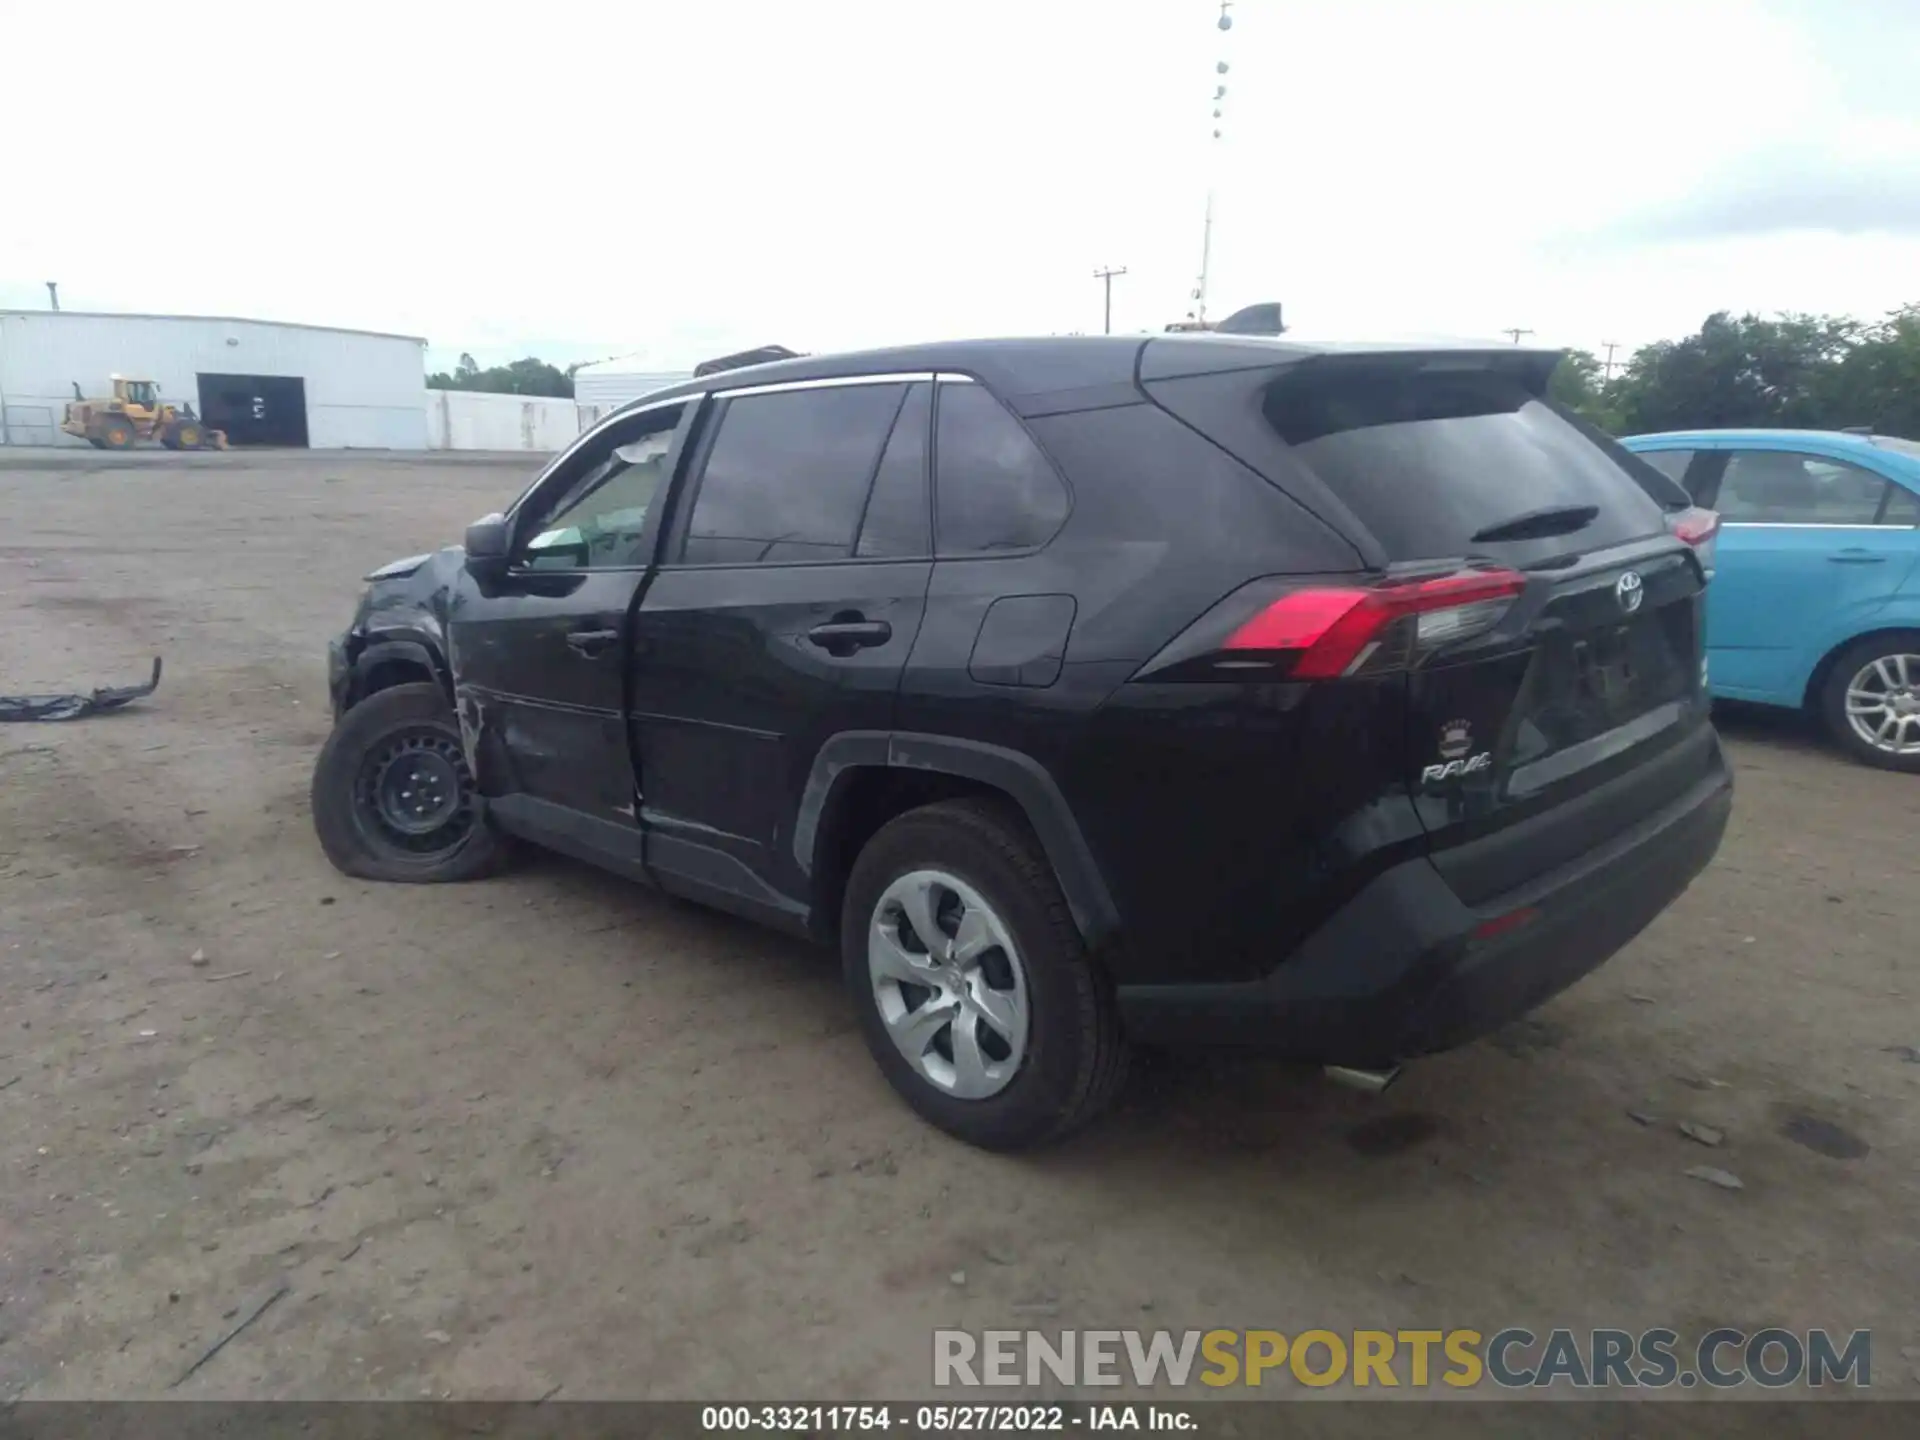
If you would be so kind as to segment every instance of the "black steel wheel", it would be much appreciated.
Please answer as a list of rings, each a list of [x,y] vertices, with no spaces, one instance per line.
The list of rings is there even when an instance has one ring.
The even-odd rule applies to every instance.
[[[315,829],[328,858],[344,873],[370,879],[426,883],[471,879],[495,869],[505,854],[505,840],[489,824],[452,713],[437,685],[422,683],[394,687],[372,695],[344,715],[320,753],[311,789]]]

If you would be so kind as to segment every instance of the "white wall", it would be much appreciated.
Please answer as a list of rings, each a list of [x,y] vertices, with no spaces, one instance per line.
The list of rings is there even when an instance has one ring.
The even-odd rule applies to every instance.
[[[314,448],[424,449],[427,442],[423,342],[412,338],[233,319],[48,312],[0,312],[0,401],[38,423],[50,409],[56,428],[76,381],[89,397],[108,393],[112,373],[157,380],[163,397],[199,406],[199,373],[296,376],[304,381],[309,441]],[[55,443],[85,444],[55,430]],[[33,443],[37,436],[14,437],[14,443]]]
[[[621,362],[613,361],[584,366],[574,374],[575,400],[584,407],[594,407],[602,416],[620,405],[691,378],[691,370],[677,372],[621,369]]]
[[[555,452],[572,443],[584,427],[580,407],[571,399],[432,389],[427,390],[427,442],[430,449]]]

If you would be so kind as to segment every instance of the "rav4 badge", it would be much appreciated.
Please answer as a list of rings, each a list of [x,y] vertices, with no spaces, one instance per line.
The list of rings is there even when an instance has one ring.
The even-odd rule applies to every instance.
[[[1491,752],[1481,752],[1471,756],[1425,767],[1421,774],[1421,784],[1426,785],[1480,772],[1490,768],[1492,760]]]

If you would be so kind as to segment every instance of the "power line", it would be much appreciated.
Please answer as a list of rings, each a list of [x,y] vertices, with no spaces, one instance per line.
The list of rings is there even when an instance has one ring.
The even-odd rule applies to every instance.
[[[1620,342],[1601,342],[1606,353],[1603,365],[1603,381],[1610,381],[1615,362],[1613,357],[1616,349],[1620,347]]]
[[[1532,329],[1521,327],[1505,327],[1500,332],[1510,336],[1513,344],[1517,346],[1522,336],[1529,336],[1535,333]]]
[[[1095,269],[1093,273],[1094,278],[1103,282],[1104,298],[1103,333],[1111,335],[1112,283],[1114,278],[1128,273],[1125,267],[1114,268],[1108,267]]]

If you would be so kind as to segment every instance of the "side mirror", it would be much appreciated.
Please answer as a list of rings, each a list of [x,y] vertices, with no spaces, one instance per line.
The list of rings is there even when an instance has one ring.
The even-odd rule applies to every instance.
[[[493,513],[475,522],[466,529],[464,542],[466,570],[478,580],[497,580],[505,575],[508,567],[511,535],[509,525],[503,514]]]

